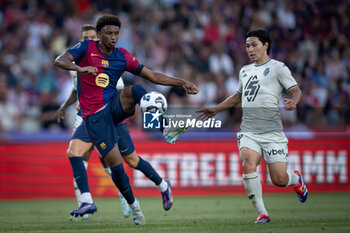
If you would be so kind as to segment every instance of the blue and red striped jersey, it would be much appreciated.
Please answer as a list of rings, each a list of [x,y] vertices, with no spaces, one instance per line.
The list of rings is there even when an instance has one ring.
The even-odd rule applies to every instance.
[[[74,58],[75,63],[82,67],[90,66],[97,67],[98,71],[96,75],[91,75],[83,74],[78,72],[77,79],[78,77],[77,89],[78,97],[83,117],[89,116],[105,108],[105,107],[112,99],[116,92],[116,85],[119,78],[120,78],[124,71],[128,71],[134,74],[138,74],[144,66],[124,48],[114,48],[114,50],[111,54],[107,55],[100,52],[98,47],[99,41],[84,40],[73,47],[67,50]]]

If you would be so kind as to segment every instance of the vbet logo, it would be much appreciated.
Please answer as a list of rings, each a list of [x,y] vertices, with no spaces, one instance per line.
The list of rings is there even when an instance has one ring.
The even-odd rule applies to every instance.
[[[165,114],[163,115],[158,111],[154,113],[150,112],[143,112],[143,129],[152,129],[171,128],[206,129],[218,129],[222,127],[222,120],[216,120],[215,118],[211,118],[205,121],[199,120],[191,114]]]

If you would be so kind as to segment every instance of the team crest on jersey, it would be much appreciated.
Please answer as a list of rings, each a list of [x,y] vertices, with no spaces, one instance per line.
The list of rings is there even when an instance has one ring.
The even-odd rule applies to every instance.
[[[108,60],[103,60],[102,58],[101,63],[101,65],[106,68],[109,67],[109,63]]]
[[[100,74],[96,76],[95,82],[97,86],[102,87],[104,88],[108,86],[109,82],[109,77],[108,75],[104,73],[100,73]]]
[[[243,77],[243,78],[247,76],[247,73],[246,75],[245,70],[242,71]]]
[[[263,74],[265,75],[263,76],[267,76],[269,74],[270,68],[267,68],[265,69]]]
[[[100,143],[101,150],[102,148],[103,150],[106,149],[107,146],[106,146],[105,142],[104,142]]]

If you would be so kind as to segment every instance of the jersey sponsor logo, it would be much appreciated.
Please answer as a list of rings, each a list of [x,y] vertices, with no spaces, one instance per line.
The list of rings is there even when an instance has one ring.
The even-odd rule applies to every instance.
[[[109,61],[107,60],[103,60],[102,58],[101,63],[101,65],[106,68],[109,67]]]
[[[285,155],[285,153],[284,149],[281,149],[277,150],[273,149],[269,151],[266,151],[269,156],[274,155]]]
[[[97,86],[102,87],[104,88],[108,86],[109,82],[109,77],[108,75],[104,73],[100,73],[100,74],[96,76],[95,82]]]
[[[98,54],[93,53],[89,54],[93,57],[95,56],[98,57],[100,55]]]
[[[256,75],[255,76],[251,76],[246,84],[244,88],[244,94],[247,98],[248,102],[253,102],[255,99],[257,95],[260,88],[259,80],[258,79]]]
[[[101,150],[102,148],[103,150],[106,149],[107,146],[106,146],[105,142],[104,142],[100,143]]]

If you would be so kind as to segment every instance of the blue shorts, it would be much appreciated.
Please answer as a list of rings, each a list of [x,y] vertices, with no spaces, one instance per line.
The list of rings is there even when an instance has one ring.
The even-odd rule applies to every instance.
[[[120,101],[120,97],[121,91],[118,91],[116,95],[113,98],[110,104],[111,104],[111,111],[114,122],[116,124],[123,122],[126,118],[130,117],[135,114],[133,113],[135,112],[129,113],[125,113],[123,109]]]
[[[117,133],[120,137],[119,141],[118,142],[118,147],[120,152],[122,156],[126,156],[132,154],[135,150],[135,148],[132,140],[128,129],[126,124],[124,123],[120,123],[116,125],[116,129]]]
[[[113,120],[110,108],[110,103],[104,109],[89,116],[85,118],[82,124],[84,125],[91,140],[95,147],[99,152],[102,157],[104,157],[114,148],[116,143],[119,141],[119,137],[115,129]]]
[[[128,129],[126,124],[124,123],[120,123],[116,125],[115,124],[115,128],[119,137],[118,146],[120,152],[122,156],[126,156],[134,152],[135,148]],[[88,143],[91,143],[91,138],[90,138],[84,123],[82,123],[76,130],[73,135],[71,139],[78,139]]]

